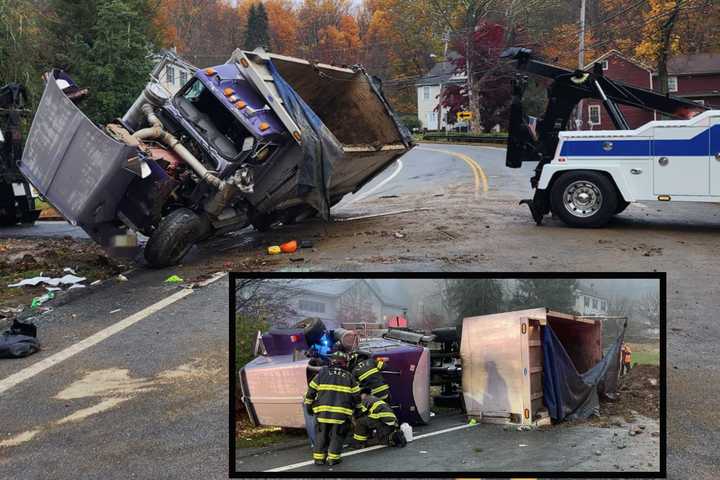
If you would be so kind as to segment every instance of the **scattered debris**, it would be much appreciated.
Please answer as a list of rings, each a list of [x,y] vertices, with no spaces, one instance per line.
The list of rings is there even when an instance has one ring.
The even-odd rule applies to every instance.
[[[46,294],[33,298],[31,304],[31,308],[34,309],[38,307],[48,301],[54,298],[55,296],[54,292],[47,292]]]
[[[475,425],[477,424],[477,420],[473,418],[468,422],[470,426],[471,425]]]
[[[101,283],[101,280],[97,279],[99,280],[96,280],[90,283],[90,286],[94,286],[97,285]]]
[[[397,195],[382,195],[384,196],[380,196],[377,198],[384,199],[399,198],[399,196]]]
[[[116,313],[122,310],[123,309],[119,308],[117,309],[112,310],[108,313],[112,314]]]
[[[291,241],[281,244],[280,247],[281,252],[286,253],[294,253],[298,248],[298,244],[296,240],[291,240]]]
[[[394,235],[394,237],[400,239],[405,238],[406,235],[403,233],[399,232],[395,232]]]
[[[123,282],[128,281],[128,279],[125,275],[121,274],[118,274],[117,276],[117,280]]]
[[[36,352],[40,349],[40,345],[37,339],[37,329],[35,325],[31,323],[23,323],[15,319],[9,329],[0,334],[0,358],[18,358],[28,356]]]
[[[179,283],[183,282],[183,278],[177,275],[172,275],[167,278],[166,278],[164,282],[167,283]]]
[[[302,262],[304,261],[304,257],[291,257],[289,260],[292,262]]]
[[[520,444],[517,446],[522,447],[526,447],[529,445],[525,444]]]
[[[336,221],[339,222],[345,222],[366,219],[394,215],[417,212],[422,211],[427,211],[432,210],[429,208],[414,208],[410,209],[406,209],[394,211],[375,214],[361,215],[361,216],[342,218],[337,218]]]
[[[313,246],[313,242],[310,240],[301,240],[300,243],[300,248],[312,248]]]
[[[271,246],[267,248],[267,251],[268,255],[276,255],[281,253],[281,251],[280,247],[275,245],[276,246]]]
[[[72,285],[86,280],[86,277],[80,277],[71,274],[67,274],[60,278],[56,278],[41,276],[32,277],[13,284],[9,284],[8,287],[15,288],[13,287],[36,286],[41,283],[56,287],[59,285]]]

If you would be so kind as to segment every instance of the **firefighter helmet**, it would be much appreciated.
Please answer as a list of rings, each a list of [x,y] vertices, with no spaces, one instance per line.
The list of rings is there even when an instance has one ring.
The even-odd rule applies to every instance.
[[[331,365],[346,368],[349,362],[349,356],[344,352],[340,351],[336,351],[331,355],[330,359]]]

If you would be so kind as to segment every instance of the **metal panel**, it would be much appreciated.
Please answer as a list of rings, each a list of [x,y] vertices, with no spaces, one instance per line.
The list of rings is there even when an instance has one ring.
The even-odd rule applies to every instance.
[[[307,358],[292,362],[292,355],[283,355],[272,357],[258,357],[245,367],[249,397],[260,424],[298,428],[305,428],[304,416],[302,412],[302,400],[307,390]]]
[[[20,170],[28,179],[71,223],[91,225],[115,220],[117,206],[133,176],[125,167],[128,159],[138,153],[135,148],[113,140],[99,129],[67,98],[54,81],[48,81],[30,131],[20,165]]]
[[[466,318],[464,319],[461,343],[461,355],[463,366],[463,391],[466,408],[469,415],[504,416],[511,414],[522,415],[526,402],[529,406],[530,385],[529,376],[525,379],[528,358],[527,345],[527,334],[522,334],[521,327],[524,317],[526,324],[528,318],[545,319],[546,309],[529,310]],[[522,343],[523,336],[526,340],[524,354]]]

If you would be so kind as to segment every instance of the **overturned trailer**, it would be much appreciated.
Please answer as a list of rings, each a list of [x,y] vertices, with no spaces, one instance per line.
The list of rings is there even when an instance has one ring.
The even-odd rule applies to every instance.
[[[236,50],[226,64],[200,70],[172,97],[156,82],[150,83],[123,117],[99,129],[63,93],[53,80],[47,82],[19,167],[25,176],[71,223],[81,226],[95,241],[110,247],[127,245],[136,231],[149,237],[143,254],[153,267],[178,263],[195,243],[207,237],[252,225],[261,232],[277,222],[289,223],[316,215],[329,219],[329,209],[346,194],[356,191],[411,147],[410,135],[397,119],[376,81],[360,67],[342,68],[279,55]]]
[[[623,333],[618,336],[603,357],[601,320],[582,318],[540,308],[465,318],[463,323],[460,352],[463,367],[462,386],[465,407],[469,416],[478,417],[487,422],[510,422],[530,425],[557,420],[584,418],[598,413],[599,395],[611,395],[615,392],[619,370],[620,347],[623,340]]]

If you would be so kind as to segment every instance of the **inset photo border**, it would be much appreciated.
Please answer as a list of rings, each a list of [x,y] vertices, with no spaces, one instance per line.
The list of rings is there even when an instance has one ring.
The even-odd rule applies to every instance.
[[[233,478],[357,477],[362,478],[666,478],[666,273],[400,273],[230,273],[229,286],[229,475]]]

